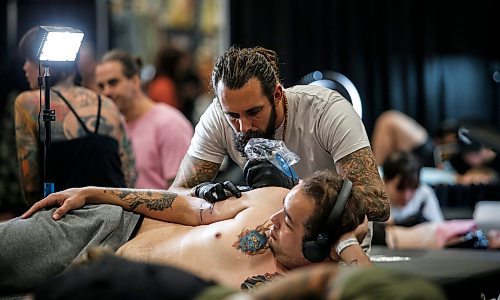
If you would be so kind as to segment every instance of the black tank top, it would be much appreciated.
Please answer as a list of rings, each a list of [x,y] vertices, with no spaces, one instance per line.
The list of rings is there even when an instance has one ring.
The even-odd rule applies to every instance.
[[[64,96],[59,91],[51,90],[61,98],[76,117],[81,126],[87,135],[75,139],[62,141],[52,141],[48,157],[48,181],[53,182],[55,191],[60,191],[68,188],[88,186],[115,187],[126,187],[125,178],[121,166],[121,161],[119,153],[119,145],[117,140],[109,136],[103,135],[98,133],[101,114],[101,99],[98,95],[98,107],[95,131],[91,132]],[[42,163],[41,173],[43,171],[43,159],[41,159]]]

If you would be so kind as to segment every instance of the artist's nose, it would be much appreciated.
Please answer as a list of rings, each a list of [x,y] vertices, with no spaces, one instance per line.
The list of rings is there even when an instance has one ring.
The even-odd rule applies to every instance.
[[[239,125],[239,131],[245,133],[246,133],[252,129],[252,123],[251,119],[244,117],[240,117],[239,121],[238,119]]]

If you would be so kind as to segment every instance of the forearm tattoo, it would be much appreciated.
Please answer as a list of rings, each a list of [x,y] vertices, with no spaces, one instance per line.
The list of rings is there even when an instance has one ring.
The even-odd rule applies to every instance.
[[[173,186],[185,188],[192,188],[200,183],[205,182],[212,181],[215,177],[220,166],[220,164],[215,163],[199,159],[189,155],[186,155],[183,160],[179,169],[177,176],[174,181]]]
[[[259,225],[254,229],[246,229],[244,228],[238,236],[238,239],[233,243],[233,247],[247,255],[255,255],[264,253],[269,247],[266,232],[270,227],[271,223],[266,225],[267,221],[263,224]]]
[[[350,154],[337,161],[336,166],[338,174],[345,178],[347,178],[357,185],[364,194],[366,214],[367,214],[369,220],[378,221],[386,221],[389,216],[389,201],[382,181],[380,177],[375,159],[371,150],[369,147],[365,147]]]
[[[149,211],[162,211],[168,208],[171,208],[175,199],[177,196],[177,194],[167,191],[163,192],[143,191],[139,191],[128,189],[122,189],[118,191],[116,190],[104,190],[104,193],[109,194],[128,204],[130,210],[134,211],[136,209],[144,205]]]

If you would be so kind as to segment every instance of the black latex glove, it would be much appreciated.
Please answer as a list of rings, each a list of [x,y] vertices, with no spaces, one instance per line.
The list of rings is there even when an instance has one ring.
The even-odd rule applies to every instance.
[[[251,159],[245,164],[243,172],[247,182],[249,186],[253,189],[270,186],[275,186],[282,187],[290,189],[298,183],[298,178],[292,178],[283,173],[283,172],[268,160],[263,160]]]
[[[211,203],[213,203],[224,200],[232,196],[234,196],[238,198],[241,197],[241,192],[238,188],[232,181],[226,181],[222,183],[212,183],[208,182],[202,183],[198,185],[194,188],[194,192],[195,196],[202,198],[206,200]]]

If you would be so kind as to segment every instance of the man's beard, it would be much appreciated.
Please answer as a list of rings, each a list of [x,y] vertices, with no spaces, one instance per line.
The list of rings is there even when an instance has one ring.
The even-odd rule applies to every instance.
[[[265,130],[266,131],[251,130],[245,133],[241,132],[233,132],[233,141],[235,145],[235,149],[240,152],[243,157],[247,156],[244,149],[249,140],[253,138],[259,138],[274,139],[275,128],[276,122],[276,107],[273,102],[271,113],[268,120],[268,124]]]
[[[270,240],[268,242],[269,248],[274,257],[279,263],[280,264],[287,269],[291,269],[299,267],[303,265],[303,264],[298,262],[297,259],[292,257],[283,251],[283,250],[277,242],[275,245],[274,241]]]

